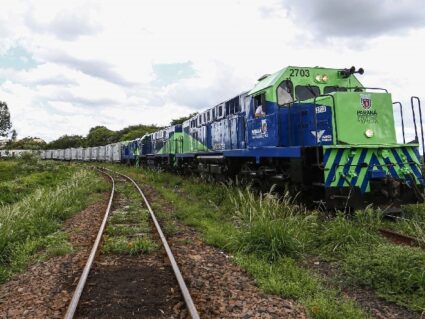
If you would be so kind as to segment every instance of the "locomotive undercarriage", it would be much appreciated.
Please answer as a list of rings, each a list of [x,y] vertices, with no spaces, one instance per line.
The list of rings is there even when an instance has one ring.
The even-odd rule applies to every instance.
[[[253,189],[263,192],[269,192],[273,186],[273,191],[282,193],[287,191],[310,208],[317,207],[333,210],[351,211],[364,208],[371,204],[382,209],[394,211],[399,210],[401,205],[422,200],[421,195],[423,187],[419,186],[410,187],[401,181],[389,178],[370,180],[370,192],[362,193],[358,187],[325,187],[324,180],[324,171],[320,164],[322,159],[315,148],[303,148],[301,158],[262,158],[259,164],[254,158],[226,158],[221,155],[201,155],[197,157],[180,158],[170,157],[155,157],[144,159],[148,166],[169,170],[184,175],[199,175],[207,180],[229,181],[234,179],[240,185],[252,185]]]

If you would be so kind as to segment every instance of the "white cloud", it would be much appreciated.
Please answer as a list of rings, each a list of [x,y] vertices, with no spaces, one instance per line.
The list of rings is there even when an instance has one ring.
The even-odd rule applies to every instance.
[[[252,87],[261,74],[270,73],[288,65],[341,67],[362,66],[367,71],[361,78],[366,85],[387,87],[394,95],[396,100],[407,102],[410,95],[422,93],[425,49],[417,44],[425,41],[425,31],[422,24],[423,10],[412,0],[398,2],[396,10],[388,5],[393,0],[385,0],[385,5],[378,10],[376,4],[359,0],[353,2],[349,17],[344,18],[347,11],[346,5],[333,0],[289,2],[282,0],[251,1],[229,0],[184,0],[177,2],[169,0],[145,1],[93,1],[3,0],[0,15],[0,56],[13,47],[23,47],[37,63],[35,67],[23,70],[8,68],[0,69],[0,99],[7,101],[12,113],[12,120],[20,136],[36,135],[50,140],[64,134],[86,134],[93,125],[105,125],[112,129],[119,129],[127,125],[140,123],[166,125],[170,120],[214,105]],[[159,72],[154,66],[167,64],[185,66],[190,61],[191,71],[175,77]]]

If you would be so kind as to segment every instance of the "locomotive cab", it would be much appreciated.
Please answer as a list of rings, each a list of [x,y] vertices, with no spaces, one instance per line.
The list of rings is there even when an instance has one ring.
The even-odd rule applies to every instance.
[[[373,203],[383,207],[398,207],[402,204],[417,201],[423,188],[424,181],[421,171],[421,163],[417,144],[401,144],[397,143],[391,95],[384,89],[366,89],[356,78],[355,73],[363,74],[363,69],[341,69],[289,67],[274,74],[262,77],[255,87],[248,94],[252,96],[251,115],[247,120],[248,146],[255,149],[267,147],[273,147],[288,159],[278,161],[281,168],[279,175],[288,176],[291,184],[297,184],[299,189],[306,193],[310,193],[313,201],[324,201],[328,207],[340,209],[353,208],[361,208]],[[259,103],[265,105],[264,116],[256,117],[252,115]],[[294,151],[299,149],[299,155]]]

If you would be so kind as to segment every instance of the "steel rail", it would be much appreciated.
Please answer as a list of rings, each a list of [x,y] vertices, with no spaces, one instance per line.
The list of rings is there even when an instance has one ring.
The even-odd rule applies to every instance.
[[[396,232],[392,230],[382,228],[378,231],[386,238],[394,243],[398,244],[402,244],[412,246],[421,246],[420,243],[417,238],[416,238]]]
[[[112,176],[107,173],[99,169],[97,170],[101,172],[110,178],[112,185],[111,193],[106,211],[101,225],[98,232],[96,239],[86,263],[70,303],[64,318],[67,319],[72,319],[74,316],[82,293],[86,282],[98,248],[101,238],[103,234],[108,217],[110,212],[115,191],[115,182]]]
[[[190,314],[192,319],[198,319],[200,318],[195,306],[192,298],[185,282],[176,261],[172,252],[165,237],[154,213],[146,197],[141,189],[138,185],[133,179],[128,176],[112,170],[105,168],[104,169],[110,172],[121,176],[132,182],[139,192],[143,199],[147,208],[148,208],[150,214],[161,240],[171,264],[172,268],[177,280],[184,299],[188,310]]]

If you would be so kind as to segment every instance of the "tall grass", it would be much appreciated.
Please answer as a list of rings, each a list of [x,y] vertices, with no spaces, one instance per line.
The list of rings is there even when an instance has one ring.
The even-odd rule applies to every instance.
[[[41,249],[37,244],[31,245],[30,242],[36,242],[43,237],[53,233],[59,229],[62,221],[69,217],[74,213],[85,207],[90,193],[105,190],[106,182],[99,182],[99,178],[95,173],[85,170],[79,170],[71,176],[69,180],[52,189],[48,187],[38,189],[20,201],[12,205],[4,205],[0,207],[0,268],[0,281],[5,280],[11,272],[15,271],[15,269],[10,269],[20,248],[27,247],[32,247],[28,253],[28,256]]]
[[[280,197],[273,194],[273,189],[268,193],[257,196],[248,188],[244,190],[236,190],[233,192],[229,192],[231,201],[234,206],[234,218],[235,222],[242,230],[236,240],[236,245],[239,251],[249,254],[254,253],[259,254],[271,261],[274,261],[285,256],[296,257],[306,251],[312,240],[312,234],[317,225],[317,214],[307,214],[306,209],[295,203],[294,199],[287,193]]]
[[[31,157],[29,158],[26,157],[18,160],[0,160],[0,205],[12,204],[18,201],[33,191],[41,186],[55,186],[71,176],[77,169],[74,165],[66,165],[62,163],[44,162],[36,158]]]

